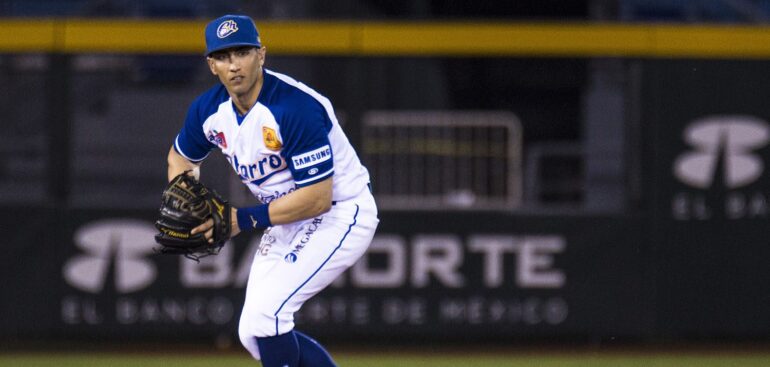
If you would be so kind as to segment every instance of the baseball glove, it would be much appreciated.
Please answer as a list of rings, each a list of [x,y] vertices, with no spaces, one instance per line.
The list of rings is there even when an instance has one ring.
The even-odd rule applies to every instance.
[[[203,257],[218,254],[221,248],[229,238],[231,230],[230,204],[214,191],[208,188],[198,180],[184,172],[172,179],[162,193],[162,200],[159,212],[159,218],[154,225],[160,231],[154,238],[161,247],[155,251],[165,254],[179,254],[196,261]],[[209,219],[213,219],[213,243],[209,243],[203,232],[191,234],[192,229],[204,223]]]

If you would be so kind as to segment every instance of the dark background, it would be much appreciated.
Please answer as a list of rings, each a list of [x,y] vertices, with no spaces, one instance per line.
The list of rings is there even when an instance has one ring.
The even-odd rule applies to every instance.
[[[515,113],[522,125],[522,202],[505,210],[382,210],[378,236],[399,238],[406,255],[406,279],[397,288],[381,289],[347,284],[324,291],[298,325],[316,335],[334,340],[432,340],[525,342],[530,341],[760,341],[770,339],[770,273],[766,229],[770,153],[766,142],[754,149],[733,151],[728,142],[707,152],[719,157],[713,186],[703,189],[685,185],[672,174],[678,157],[695,149],[684,140],[685,130],[696,120],[711,116],[754,117],[769,127],[770,64],[767,60],[555,57],[382,57],[268,56],[267,67],[300,79],[331,99],[351,140],[359,151],[364,151],[362,121],[369,111],[503,111]],[[200,55],[140,55],[19,53],[0,55],[0,140],[0,236],[5,255],[0,262],[0,340],[12,342],[79,340],[95,341],[150,340],[172,336],[188,342],[234,338],[243,288],[235,282],[197,288],[180,281],[181,259],[143,254],[140,260],[158,270],[154,282],[142,289],[125,293],[114,288],[121,272],[114,251],[99,259],[107,264],[104,288],[95,293],[76,288],[63,277],[65,264],[84,253],[75,241],[75,233],[100,219],[138,220],[151,230],[160,190],[165,182],[165,156],[191,100],[214,83]],[[0,17],[85,17],[210,19],[227,12],[243,12],[259,19],[447,20],[593,22],[603,21],[742,24],[762,24],[770,14],[770,1],[747,1],[751,11],[727,1],[676,2],[656,1],[339,1],[332,4],[310,1],[67,1],[5,1],[0,1]],[[516,252],[504,255],[505,280],[499,288],[479,283],[488,267],[468,243],[473,236],[494,234],[522,239],[554,235],[565,242],[546,267],[559,270],[567,280],[556,288],[522,287],[514,281],[522,265]],[[450,235],[459,240],[463,259],[457,270],[468,280],[462,287],[450,288],[434,277],[426,288],[410,284],[416,240],[424,236]],[[204,166],[204,179],[239,205],[250,203],[222,158],[215,154]],[[740,188],[719,186],[734,153],[758,158],[763,167],[758,179]],[[208,307],[230,304],[236,314],[220,323],[190,319],[199,300]],[[688,205],[709,207],[714,216],[682,218],[672,214],[673,199],[682,195],[692,199]],[[726,199],[737,196],[750,199],[754,214],[732,219],[723,215]],[[116,319],[115,308],[123,301],[143,305],[144,320],[128,325]],[[67,322],[64,309],[73,298],[85,315],[95,309],[99,322]],[[233,245],[232,268],[236,268],[256,236],[239,238]],[[448,300],[462,300],[463,307],[456,321],[441,319],[441,305]],[[362,323],[351,317],[354,304],[368,305],[369,317]],[[184,320],[169,320],[168,308],[188,306]],[[387,269],[388,260],[371,254],[371,267]],[[564,319],[548,314],[567,310]],[[725,129],[721,142],[733,136]],[[459,326],[467,332],[448,333]]]

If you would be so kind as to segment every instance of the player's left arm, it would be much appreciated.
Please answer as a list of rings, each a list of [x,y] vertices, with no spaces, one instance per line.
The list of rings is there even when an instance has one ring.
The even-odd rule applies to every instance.
[[[269,206],[269,216],[270,220],[273,225],[285,224],[316,217],[329,211],[332,205],[332,195],[333,175],[327,178],[308,186],[301,187],[289,194],[272,201]]]

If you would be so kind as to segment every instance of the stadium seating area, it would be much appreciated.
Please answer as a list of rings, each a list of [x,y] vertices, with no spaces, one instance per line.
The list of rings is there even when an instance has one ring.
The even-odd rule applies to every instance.
[[[534,0],[505,3],[490,1],[402,1],[352,0],[336,2],[321,7],[309,0],[282,1],[278,0],[254,2],[241,0],[201,0],[197,1],[175,0],[162,0],[141,2],[125,0],[8,0],[0,2],[0,17],[82,16],[159,17],[207,17],[224,13],[242,11],[274,17],[351,17],[369,16],[410,18],[417,17],[548,18],[549,14],[581,18],[590,17],[589,8],[598,6],[616,9],[616,18],[622,21],[726,22],[767,22],[770,17],[770,0],[626,0],[542,1]]]

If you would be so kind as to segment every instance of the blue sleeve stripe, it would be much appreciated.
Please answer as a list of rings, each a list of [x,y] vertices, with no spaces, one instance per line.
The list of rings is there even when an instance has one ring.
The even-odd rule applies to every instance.
[[[175,151],[191,162],[196,163],[198,163],[202,161],[208,156],[210,152],[208,153],[203,157],[199,159],[193,159],[183,152],[179,145],[179,136],[177,136],[174,143],[174,147]]]
[[[333,168],[317,176],[312,177],[308,179],[299,181],[295,181],[295,184],[300,185],[301,185],[315,181],[330,175],[334,172]]]

